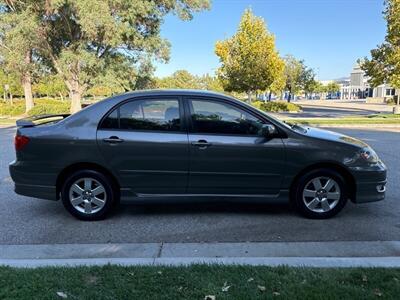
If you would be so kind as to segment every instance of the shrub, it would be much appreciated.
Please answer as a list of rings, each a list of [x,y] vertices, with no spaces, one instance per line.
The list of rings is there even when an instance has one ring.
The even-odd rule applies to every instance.
[[[23,114],[25,111],[25,105],[23,101],[17,100],[18,101],[14,101],[13,105],[7,102],[0,102],[0,116],[15,116]]]
[[[28,115],[31,116],[43,114],[56,114],[69,113],[70,105],[70,101],[62,101],[55,99],[41,98],[43,99],[34,99],[35,104],[34,108],[28,112]],[[0,116],[6,116],[10,117],[19,116],[25,113],[25,102],[22,100],[15,100],[12,106],[10,103],[0,102]]]
[[[252,103],[252,105],[261,110],[268,112],[297,112],[301,110],[300,106],[293,103],[289,103],[285,101],[273,101],[267,102],[257,101]]]
[[[70,104],[68,102],[55,105],[43,104],[39,103],[35,105],[33,109],[31,109],[28,113],[29,116],[39,115],[46,114],[60,114],[69,113]]]

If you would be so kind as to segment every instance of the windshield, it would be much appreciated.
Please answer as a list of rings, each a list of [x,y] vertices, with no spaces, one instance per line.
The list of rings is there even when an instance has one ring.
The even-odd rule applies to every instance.
[[[256,110],[265,115],[269,117],[268,118],[273,120],[273,121],[286,128],[292,130],[303,133],[307,133],[307,128],[303,126],[296,123],[289,122],[283,121],[279,119],[271,114],[257,108],[253,106],[246,103],[243,103],[246,105],[252,108],[252,109],[256,109]]]

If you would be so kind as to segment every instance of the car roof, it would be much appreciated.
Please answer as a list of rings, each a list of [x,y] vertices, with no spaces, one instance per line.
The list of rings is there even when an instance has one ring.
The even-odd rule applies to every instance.
[[[123,95],[127,95],[135,97],[140,96],[152,96],[150,95],[165,96],[177,95],[182,96],[200,96],[219,97],[232,98],[227,95],[222,93],[220,93],[206,90],[176,89],[154,89],[150,90],[141,90],[128,92],[123,94]]]

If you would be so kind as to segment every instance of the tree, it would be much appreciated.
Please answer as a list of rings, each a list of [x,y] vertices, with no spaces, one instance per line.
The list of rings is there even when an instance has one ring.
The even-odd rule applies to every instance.
[[[200,89],[213,91],[220,92],[224,92],[224,90],[221,82],[217,77],[209,75],[210,74],[205,74],[199,78],[199,81]]]
[[[340,91],[340,85],[336,82],[331,82],[327,84],[326,89],[327,93],[336,93]]]
[[[45,9],[40,16],[43,39],[41,53],[50,61],[52,66],[65,82],[71,98],[71,111],[75,112],[81,108],[81,98],[85,91],[93,85],[96,77],[106,73],[110,66],[117,68],[120,64],[124,68],[125,61],[135,64],[145,57],[155,58],[163,62],[167,61],[169,57],[169,42],[160,37],[160,29],[164,16],[169,13],[174,13],[184,20],[192,19],[192,13],[209,7],[209,0],[170,0],[166,1],[96,0],[39,0]]]
[[[157,87],[162,88],[171,89],[169,88],[184,89],[199,89],[201,88],[200,83],[200,81],[198,77],[193,75],[187,71],[185,70],[179,70],[175,72],[170,76],[169,76],[159,79],[157,83]]]
[[[303,60],[297,60],[294,56],[288,55],[284,57],[285,63],[285,68],[284,72],[286,80],[285,88],[289,93],[288,98],[288,102],[292,101],[293,96],[301,90],[308,91],[315,80],[315,75],[314,71],[306,66]]]
[[[389,83],[393,88],[400,89],[400,0],[385,0],[385,8],[384,13],[387,24],[387,33],[385,37],[385,41],[375,49],[371,50],[371,59],[365,57],[361,62],[360,60],[361,67],[369,78],[369,82],[372,88],[384,83]],[[397,105],[399,105],[399,96],[397,100]]]
[[[292,56],[288,54],[285,58],[285,67],[284,71],[286,80],[285,89],[289,92],[288,99],[288,103],[292,99],[293,95],[297,93],[301,88],[302,82],[302,75],[304,67],[303,63]]]
[[[66,87],[64,82],[59,76],[46,73],[44,74],[43,74],[39,81],[40,82],[35,83],[32,88],[34,93],[41,95],[45,95],[48,97],[60,97],[62,101],[63,100],[65,95],[69,94],[68,93],[67,87]]]
[[[307,82],[304,88],[304,91],[306,95],[306,97],[310,94],[321,93],[322,89],[322,84],[318,81],[313,78],[313,79]]]
[[[0,70],[0,93],[3,97],[4,101],[8,98],[10,102],[10,104],[13,104],[13,95],[23,95],[24,92],[22,88],[20,79],[19,74],[18,74],[14,72],[5,72],[4,70]]]
[[[15,73],[18,77],[23,87],[25,99],[26,112],[33,108],[34,104],[32,94],[32,78],[36,69],[37,59],[37,54],[35,50],[42,42],[39,35],[40,27],[36,17],[38,8],[37,1],[31,0],[24,1],[20,0],[4,0],[0,2],[0,55],[2,59],[2,66],[5,71]]]
[[[283,74],[284,64],[275,47],[275,37],[267,30],[265,22],[262,18],[254,16],[251,10],[247,8],[242,17],[237,32],[230,38],[226,40],[217,42],[215,48],[215,52],[222,64],[217,73],[222,83],[225,90],[229,92],[234,91],[239,93],[243,92],[247,93],[250,102],[253,94],[257,91],[264,91],[270,88],[274,81]]]

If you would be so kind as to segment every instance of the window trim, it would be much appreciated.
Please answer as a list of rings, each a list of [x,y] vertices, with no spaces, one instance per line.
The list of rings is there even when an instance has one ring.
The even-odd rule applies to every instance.
[[[270,124],[278,127],[268,119],[257,114],[246,107],[232,101],[223,98],[200,96],[184,96],[186,111],[186,121],[188,125],[188,133],[193,134],[201,135],[224,136],[249,137],[253,137],[251,138],[258,137],[258,138],[263,137],[257,134],[244,134],[222,133],[214,133],[198,132],[194,131],[194,128],[192,118],[193,109],[192,100],[209,101],[207,102],[221,103],[235,108],[241,110],[262,121],[266,124]]]
[[[130,98],[124,100],[115,105],[103,116],[98,125],[97,130],[111,131],[132,132],[144,132],[165,133],[187,133],[187,125],[185,117],[184,108],[184,104],[181,96],[170,96],[172,95],[164,96],[156,96],[150,95],[152,96],[145,96]],[[145,100],[152,100],[156,101],[169,100],[176,100],[178,103],[179,114],[180,120],[180,129],[171,131],[161,130],[155,130],[133,129],[125,129],[121,128],[120,123],[120,107],[125,104],[129,102],[138,101],[142,101]],[[118,128],[102,128],[102,124],[107,117],[115,111],[117,109],[118,124]]]

